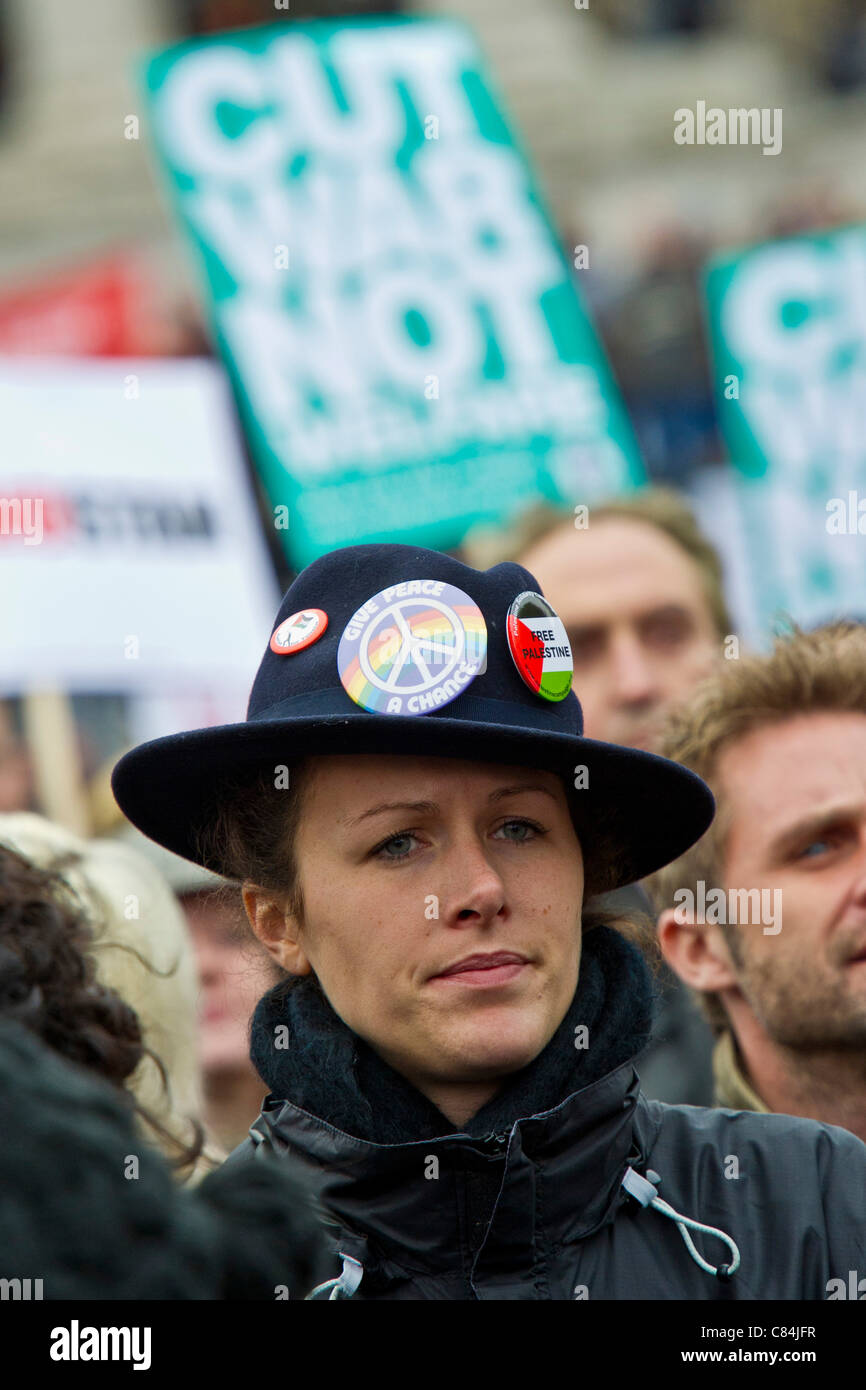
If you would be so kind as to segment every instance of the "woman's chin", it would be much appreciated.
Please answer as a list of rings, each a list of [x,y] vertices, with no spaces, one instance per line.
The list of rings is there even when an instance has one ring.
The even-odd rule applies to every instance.
[[[492,1079],[499,1075],[505,1076],[530,1064],[545,1046],[554,1029],[546,1030],[540,1021],[527,1019],[516,1021],[500,1030],[492,1030],[488,1019],[486,1025],[474,1029],[463,1026],[443,1050],[453,1057],[463,1079]]]

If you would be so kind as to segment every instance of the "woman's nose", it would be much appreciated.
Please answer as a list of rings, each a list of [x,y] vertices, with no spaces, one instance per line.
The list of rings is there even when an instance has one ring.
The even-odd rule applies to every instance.
[[[503,911],[506,901],[505,885],[500,875],[491,863],[482,844],[473,838],[454,847],[447,877],[447,887],[443,916],[453,923],[475,920],[493,920]]]

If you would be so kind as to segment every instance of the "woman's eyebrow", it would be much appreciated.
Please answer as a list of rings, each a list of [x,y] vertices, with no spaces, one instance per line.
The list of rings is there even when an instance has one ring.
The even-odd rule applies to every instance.
[[[437,803],[425,800],[415,801],[396,801],[379,803],[356,816],[345,820],[344,824],[350,829],[364,821],[379,814],[396,810],[406,810],[419,814],[436,814],[441,809]],[[540,784],[515,784],[515,785],[498,788],[491,792],[488,799],[492,801],[497,801],[518,793],[534,791],[541,792],[556,800],[555,794],[547,787]]]
[[[524,792],[541,792],[549,796],[555,801],[557,800],[555,793],[548,787],[542,784],[522,783],[497,789],[490,793],[489,800],[497,801],[512,795]]]
[[[393,810],[410,810],[419,814],[434,814],[440,809],[436,803],[429,801],[395,801],[380,803],[356,816],[348,819],[343,823],[350,828],[371,817]]]

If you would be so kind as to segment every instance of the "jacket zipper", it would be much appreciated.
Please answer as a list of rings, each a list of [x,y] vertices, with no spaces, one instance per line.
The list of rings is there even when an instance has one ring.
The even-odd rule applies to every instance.
[[[484,1137],[481,1141],[482,1146],[486,1149],[491,1150],[493,1154],[500,1154],[505,1152],[507,1148],[508,1142],[510,1136],[508,1132],[504,1132],[499,1134],[493,1133]]]

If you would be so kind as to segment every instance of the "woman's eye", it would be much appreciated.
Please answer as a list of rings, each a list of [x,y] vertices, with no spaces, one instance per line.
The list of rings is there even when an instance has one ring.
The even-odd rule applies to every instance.
[[[373,853],[377,856],[394,860],[405,858],[411,851],[409,844],[417,838],[413,835],[407,832],[395,835],[378,847]]]
[[[509,834],[505,837],[517,843],[522,843],[540,833],[539,828],[527,821],[519,820],[512,820],[503,824],[496,833],[503,831],[515,831],[519,833],[513,835]]]
[[[410,858],[419,839],[414,832],[400,832],[383,842],[371,852],[373,857],[395,862]],[[545,833],[542,828],[529,821],[514,819],[504,823],[494,832],[495,836],[519,844],[525,843]]]

